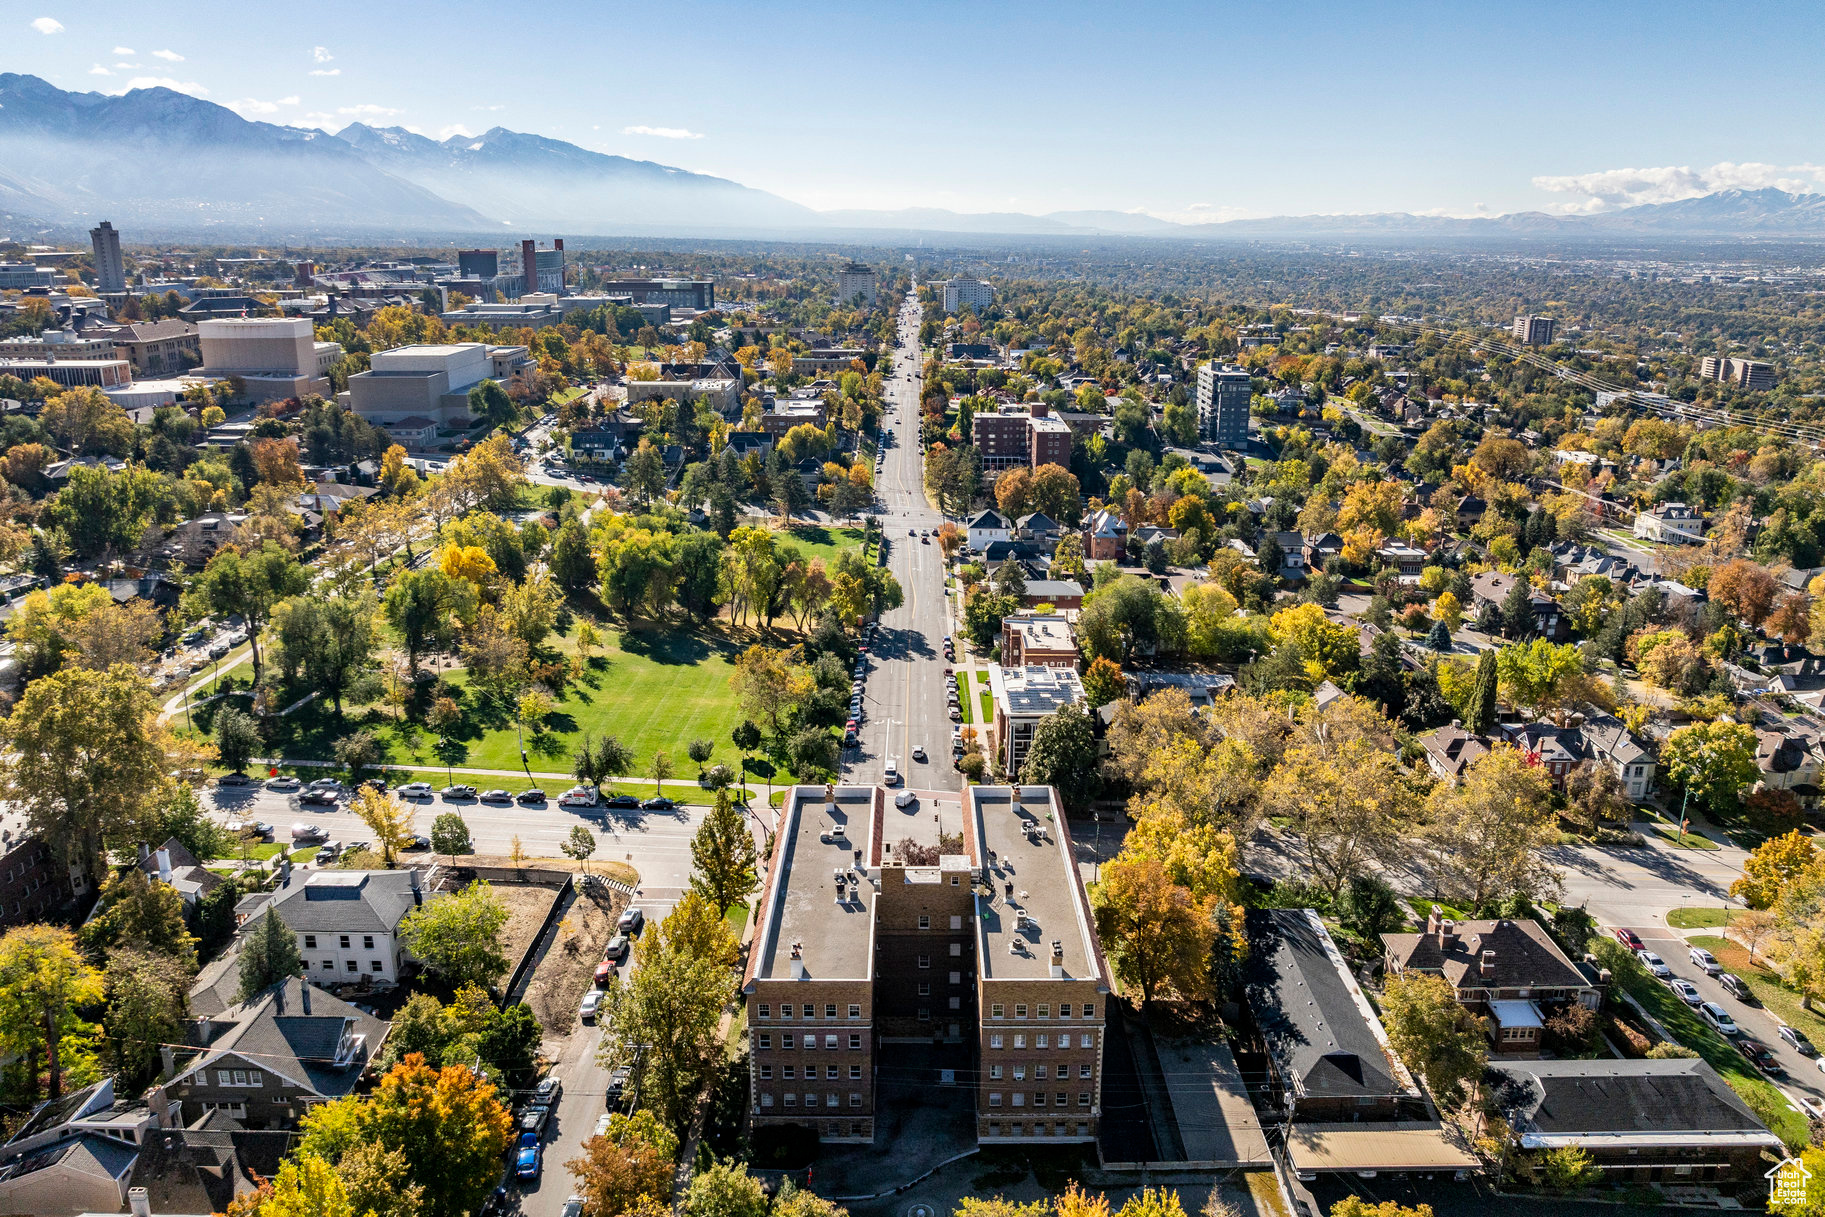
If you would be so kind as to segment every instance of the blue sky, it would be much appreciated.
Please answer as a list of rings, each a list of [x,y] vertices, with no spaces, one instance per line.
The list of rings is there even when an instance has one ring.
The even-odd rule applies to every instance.
[[[613,4],[609,3],[227,3],[16,0],[0,18],[0,70],[34,73],[63,88],[118,92],[138,81],[160,81],[264,120],[337,129],[351,121],[406,126],[436,136],[502,126],[732,178],[818,208],[932,206],[968,211],[1139,210],[1179,219],[1393,210],[1458,214],[1606,209],[1740,185],[1825,190],[1821,45],[1825,5],[1554,3],[990,3]]]

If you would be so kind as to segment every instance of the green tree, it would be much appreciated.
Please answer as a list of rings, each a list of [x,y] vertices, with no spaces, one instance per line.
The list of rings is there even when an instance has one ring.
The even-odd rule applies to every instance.
[[[332,751],[338,762],[349,772],[351,782],[359,782],[364,771],[380,762],[382,748],[381,741],[372,730],[364,729],[337,738],[332,745]]]
[[[585,825],[574,825],[567,839],[560,844],[561,851],[568,857],[579,862],[587,874],[587,860],[597,849],[597,841],[594,835]]]
[[[1502,631],[1509,639],[1523,639],[1537,631],[1537,621],[1532,602],[1532,589],[1526,577],[1517,577],[1502,603],[1500,611]]]
[[[786,742],[786,752],[795,774],[802,780],[813,780],[820,775],[832,773],[836,768],[838,752],[836,739],[825,730],[817,728],[805,728],[793,734]]]
[[[50,1098],[60,1097],[66,1073],[74,1083],[87,1084],[96,1074],[93,1046],[95,1028],[81,1017],[81,1011],[99,1004],[105,993],[104,976],[84,959],[71,932],[58,927],[33,924],[13,928],[0,937],[0,1050],[22,1061],[33,1097],[41,1061]]]
[[[302,675],[311,690],[330,699],[337,715],[341,717],[345,697],[371,675],[379,641],[376,627],[377,605],[371,594],[359,596],[337,595],[322,599],[305,595],[284,601],[273,609],[273,629],[279,645],[277,659],[288,680]]]
[[[663,794],[663,782],[672,776],[674,769],[668,753],[662,750],[656,750],[650,759],[648,771],[655,783],[655,797]]]
[[[502,932],[510,915],[487,881],[475,881],[453,895],[442,896],[408,912],[400,927],[401,938],[410,951],[456,986],[471,983],[490,987],[507,973],[510,965],[502,947]]]
[[[376,1144],[364,1144],[351,1148],[336,1165],[336,1172],[346,1191],[352,1212],[360,1217],[416,1217],[425,1210],[424,1187],[412,1180],[411,1166],[402,1150],[384,1148]]]
[[[705,766],[713,754],[715,745],[709,739],[695,738],[690,741],[687,748],[687,755],[698,767],[698,779],[702,780]]]
[[[191,973],[196,967],[196,941],[186,925],[183,899],[172,885],[153,881],[136,865],[110,875],[102,889],[95,916],[82,928],[83,944],[95,952],[132,951],[155,953],[169,957]]]
[[[693,872],[690,879],[690,888],[720,912],[725,912],[746,899],[758,883],[756,846],[743,815],[726,789],[717,791],[715,802],[692,839]]]
[[[628,457],[623,469],[623,483],[639,502],[649,502],[663,491],[665,483],[665,472],[661,454],[651,441],[643,438],[639,442],[635,452]]]
[[[468,826],[459,813],[448,811],[438,815],[434,820],[430,836],[434,852],[448,856],[453,864],[456,856],[475,852]]]
[[[1081,705],[1069,704],[1042,718],[1035,728],[1019,777],[1023,784],[1051,786],[1058,790],[1068,809],[1079,811],[1087,809],[1100,789],[1099,760],[1090,715]]]
[[[500,385],[493,380],[485,378],[468,391],[468,406],[471,416],[499,426],[508,426],[517,417],[517,408],[512,399]]]
[[[688,1217],[767,1217],[769,1202],[763,1183],[738,1162],[718,1161],[693,1176],[685,1199],[684,1210]]]
[[[597,579],[597,562],[589,544],[587,533],[576,519],[568,519],[560,525],[553,541],[549,564],[553,579],[565,592],[575,595],[593,587]]]
[[[251,759],[263,747],[258,725],[252,716],[231,705],[223,705],[216,714],[215,731],[218,760],[223,766],[234,773],[242,773]]]
[[[1473,908],[1480,910],[1521,894],[1533,899],[1552,893],[1558,885],[1557,873],[1545,857],[1545,850],[1557,844],[1556,818],[1551,806],[1552,784],[1548,773],[1511,746],[1500,743],[1476,761],[1459,783],[1440,783],[1430,795],[1427,808],[1427,834],[1440,864],[1439,881]]]
[[[269,908],[248,933],[239,958],[239,986],[236,1001],[245,1002],[283,979],[300,976],[304,968],[296,936],[278,917],[275,911]]]
[[[1091,708],[1099,708],[1124,696],[1126,691],[1125,678],[1121,668],[1107,657],[1098,657],[1089,664],[1082,678],[1086,701]]]
[[[586,732],[573,759],[573,774],[579,782],[599,788],[601,782],[626,773],[632,768],[633,752],[614,735],[604,736],[598,743]]]
[[[1569,693],[1577,688],[1584,671],[1582,657],[1578,647],[1571,644],[1554,644],[1544,639],[1536,639],[1529,643],[1504,646],[1495,654],[1500,686],[1512,704],[1525,707],[1537,713],[1564,703]]]
[[[1756,758],[1758,740],[1753,729],[1746,724],[1722,721],[1692,724],[1672,731],[1661,749],[1661,763],[1670,781],[1680,786],[1702,806],[1719,812],[1735,804],[1740,790],[1756,780],[1760,771]]]
[[[147,838],[145,831],[166,781],[166,736],[157,724],[157,706],[143,677],[124,664],[103,672],[68,668],[30,683],[0,730],[0,795],[23,813],[29,830],[49,844],[62,860],[79,864],[92,884],[100,884],[104,841],[127,843]]]
[[[1498,663],[1494,649],[1485,649],[1479,657],[1469,702],[1465,729],[1473,735],[1486,736],[1495,728],[1498,685]]]
[[[125,1089],[136,1090],[155,1077],[160,1060],[159,1045],[181,1042],[192,970],[177,958],[151,950],[116,949],[108,953],[105,980],[108,1005],[104,1021],[114,1065]]]
[[[300,1154],[294,1159],[281,1162],[270,1194],[258,1204],[257,1217],[368,1217],[354,1208],[342,1179],[335,1168],[315,1154]]]
[[[455,643],[458,611],[462,597],[448,577],[434,565],[400,575],[387,591],[383,604],[385,618],[397,633],[405,650],[410,668],[416,674],[420,659],[432,650],[448,650]]]
[[[217,552],[191,587],[188,597],[198,607],[226,616],[238,615],[245,621],[251,645],[256,680],[263,669],[259,638],[275,605],[286,598],[303,594],[309,583],[305,572],[294,556],[274,541],[268,540],[246,556],[230,545]]]
[[[1139,988],[1146,1006],[1167,989],[1194,1001],[1204,994],[1214,930],[1208,911],[1194,899],[1189,889],[1172,882],[1161,859],[1148,853],[1118,857],[1104,865],[1092,901],[1098,932],[1113,950],[1115,972],[1124,984]]]
[[[1391,978],[1385,987],[1382,1008],[1390,1043],[1406,1067],[1422,1077],[1440,1105],[1454,1109],[1467,1090],[1475,1087],[1487,1063],[1486,1039],[1480,1020],[1458,1003],[1454,989],[1443,977],[1424,973],[1407,973]]]
[[[718,911],[692,891],[660,923],[644,934],[637,948],[637,966],[627,983],[610,990],[606,1021],[614,1033],[603,1036],[599,1054],[604,1067],[630,1066],[641,1102],[669,1129],[685,1128],[698,1096],[720,1056],[716,1032],[723,1008],[734,992],[736,937]]]

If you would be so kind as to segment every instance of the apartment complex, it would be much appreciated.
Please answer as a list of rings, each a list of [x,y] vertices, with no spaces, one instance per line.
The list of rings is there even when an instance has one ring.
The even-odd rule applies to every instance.
[[[947,280],[943,285],[943,311],[947,314],[954,314],[964,305],[970,306],[979,312],[992,306],[994,302],[994,290],[991,284],[985,281],[959,278]]]
[[[1198,368],[1195,398],[1200,432],[1208,442],[1241,447],[1247,442],[1250,403],[1252,398],[1252,382],[1247,370],[1207,362]]]
[[[1552,317],[1531,315],[1516,316],[1511,326],[1511,333],[1514,340],[1528,346],[1544,346],[1552,343],[1556,326],[1556,319]]]
[[[1022,466],[1036,469],[1047,463],[1069,468],[1072,434],[1069,424],[1051,416],[1047,404],[1035,401],[1022,406],[1003,406],[997,411],[976,414],[972,420],[972,439],[981,457],[984,476],[992,480],[1005,470]]]
[[[963,815],[962,853],[942,854],[935,864],[907,862],[885,838],[885,792],[877,787],[797,787],[788,792],[762,897],[760,926],[744,980],[752,1061],[751,1112],[755,1125],[811,1127],[823,1141],[865,1143],[873,1141],[879,1072],[898,1044],[973,1041],[978,1137],[984,1140],[1093,1140],[1100,1115],[1102,1033],[1109,977],[1069,848],[1061,807],[1051,788],[974,787]]]
[[[1066,705],[1083,703],[1084,697],[1081,681],[1073,666],[1054,667],[1040,665],[1030,659],[1025,667],[1007,667],[997,664],[988,665],[994,709],[991,740],[1001,757],[1006,772],[1016,774],[1020,771],[1038,724],[1043,718]]]
[[[123,293],[127,290],[120,245],[119,234],[108,221],[103,221],[98,227],[90,230],[94,263],[97,276],[96,291],[103,295]]]
[[[1746,390],[1764,390],[1773,388],[1778,380],[1771,365],[1766,362],[1728,357],[1705,357],[1700,361],[1699,378],[1727,383]]]
[[[852,260],[838,271],[837,304],[848,304],[859,297],[867,307],[874,307],[877,302],[877,289],[876,276],[873,268]]]

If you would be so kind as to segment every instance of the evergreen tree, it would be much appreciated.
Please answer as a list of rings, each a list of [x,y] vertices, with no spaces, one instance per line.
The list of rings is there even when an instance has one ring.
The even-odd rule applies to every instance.
[[[738,904],[752,892],[758,881],[756,869],[757,850],[741,811],[736,808],[727,790],[718,790],[714,805],[692,840],[693,873],[690,882],[691,888],[721,913]]]
[[[1452,639],[1449,626],[1442,620],[1434,623],[1428,637],[1428,645],[1436,652],[1442,654],[1449,653],[1452,648]]]
[[[296,935],[269,909],[249,935],[239,961],[240,980],[237,1001],[246,1001],[282,979],[301,974],[303,965]]]
[[[1472,689],[1465,729],[1475,735],[1486,735],[1493,729],[1496,717],[1496,703],[1498,679],[1495,651],[1487,648],[1480,656]]]
[[[1531,586],[1525,576],[1517,577],[1501,606],[1501,622],[1503,633],[1511,639],[1522,639],[1533,633],[1536,627],[1536,620],[1533,608]]]

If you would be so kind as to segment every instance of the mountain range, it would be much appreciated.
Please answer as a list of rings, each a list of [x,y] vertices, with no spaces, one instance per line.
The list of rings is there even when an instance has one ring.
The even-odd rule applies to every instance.
[[[250,120],[225,107],[162,87],[111,94],[66,92],[32,75],[0,73],[0,220],[15,228],[82,229],[105,217],[145,235],[272,240],[546,232],[574,236],[702,235],[895,240],[922,233],[1014,237],[1112,237],[1210,240],[1353,239],[1411,243],[1473,239],[1812,239],[1825,237],[1825,195],[1732,189],[1680,201],[1575,217],[1527,211],[1494,217],[1456,218],[1393,213],[1291,216],[1186,225],[1138,212],[962,213],[935,208],[818,211],[734,181],[653,162],[597,153],[557,139],[502,129],[437,141],[402,128],[352,124],[335,133]]]

